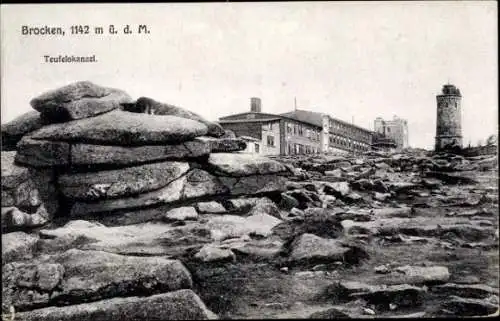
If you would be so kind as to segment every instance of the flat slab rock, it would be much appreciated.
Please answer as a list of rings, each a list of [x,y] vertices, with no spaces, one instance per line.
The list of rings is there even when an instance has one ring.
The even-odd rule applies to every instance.
[[[484,284],[462,284],[446,283],[446,284],[435,286],[431,288],[432,291],[440,294],[453,295],[468,298],[483,299],[491,295],[499,295],[499,288],[494,288]]]
[[[162,188],[178,178],[189,170],[189,164],[178,162],[160,162],[155,163],[118,169],[87,173],[65,174],[60,176],[58,180],[61,192],[67,197],[71,199],[86,200],[90,201],[94,200],[124,197],[130,196]]]
[[[90,303],[76,305],[72,305],[67,307],[52,307],[16,314],[17,319],[29,321],[68,321],[72,320],[91,321],[124,320],[138,320],[147,318],[149,320],[197,320],[217,319],[216,315],[208,309],[199,297],[192,290],[180,290],[172,292],[145,297],[138,297],[116,298]]]
[[[37,236],[32,234],[28,234],[24,232],[12,232],[10,233],[2,233],[2,263],[4,264],[12,261],[19,260],[28,259],[32,258],[38,238]]]
[[[65,166],[70,165],[70,145],[68,142],[44,140],[36,140],[27,135],[20,140],[18,144],[18,150],[15,159],[18,163],[38,168],[42,167]]]
[[[16,150],[16,146],[20,139],[25,135],[29,133],[42,127],[43,125],[40,115],[39,111],[30,111],[19,116],[13,120],[5,124],[1,124],[1,136],[2,142],[1,146],[3,151],[10,150]]]
[[[283,164],[265,157],[251,154],[214,153],[209,156],[208,164],[213,168],[215,173],[219,173],[223,175],[239,177],[242,176],[271,174],[287,172],[287,168]]]
[[[40,112],[44,122],[57,122],[75,120],[90,117],[104,113],[120,107],[124,103],[129,103],[133,101],[131,97],[123,91],[117,89],[99,86],[88,81],[79,81],[44,93],[30,101],[31,106],[36,110]]]
[[[349,252],[349,248],[344,246],[336,240],[322,238],[312,234],[305,233],[300,236],[293,242],[291,251],[288,259],[293,262],[322,261],[328,261],[332,262],[337,261],[343,261],[345,255]]]
[[[103,145],[81,144],[72,144],[70,159],[72,165],[132,165],[155,161],[174,160],[183,160],[205,156],[210,153],[210,147],[208,143],[198,140],[193,140],[175,144],[135,146],[119,146]]]
[[[218,138],[202,136],[196,139],[205,142],[209,144],[211,153],[225,153],[230,152],[241,151],[245,149],[247,145],[243,139],[237,138]]]
[[[15,307],[17,311],[58,304],[63,305],[94,301],[119,296],[125,296],[173,291],[192,287],[192,280],[189,272],[180,261],[166,259],[159,257],[142,257],[126,256],[100,251],[84,251],[76,249],[72,249],[54,257],[48,258],[39,263],[11,263],[4,266],[3,281],[3,301]],[[35,302],[30,295],[29,290],[40,295]],[[32,281],[28,276],[33,276]]]
[[[2,189],[10,189],[14,188],[18,186],[29,178],[29,169],[25,167],[20,166],[14,163],[15,159],[16,153],[15,151],[1,151],[1,176],[2,178],[1,183]]]
[[[212,241],[210,231],[207,227],[193,222],[183,226],[175,227],[169,224],[161,223],[145,223],[123,226],[107,227],[101,224],[80,220],[68,222],[65,226],[55,229],[47,229],[39,231],[42,238],[38,244],[40,253],[49,253],[60,252],[70,248],[76,248],[88,250],[97,250],[120,254],[137,255],[157,255],[161,256],[170,255],[183,251],[182,247],[208,243]]]
[[[124,109],[130,111],[135,112],[152,114],[157,115],[170,115],[194,120],[198,121],[206,125],[208,129],[207,135],[215,137],[219,137],[223,136],[225,132],[223,128],[218,124],[207,120],[199,115],[183,108],[168,104],[159,102],[147,97],[141,97],[133,104],[125,105]]]
[[[149,145],[178,143],[191,140],[198,136],[206,135],[207,131],[206,125],[194,120],[172,116],[162,116],[127,112],[119,110],[113,110],[113,111],[90,118],[81,119],[63,123],[48,125],[30,134],[31,138],[41,140],[80,142],[95,144],[129,146]]]
[[[450,296],[441,306],[443,315],[450,316],[450,315],[462,317],[469,316],[489,316],[495,313],[498,314],[498,303],[494,304],[487,301],[483,299],[465,298],[460,297],[456,296]]]
[[[144,208],[150,206],[158,206],[184,200],[194,199],[211,196],[230,195],[249,195],[273,192],[283,190],[286,177],[275,175],[257,175],[238,178],[224,177],[217,177],[203,170],[195,168],[179,178],[173,181],[164,187],[153,191],[142,193],[134,196],[111,199],[105,199],[94,202],[78,201],[74,203],[70,211],[69,215],[73,217],[80,217],[95,213],[103,213]]]
[[[450,276],[448,268],[444,266],[414,266],[407,265],[393,268],[389,273],[379,277],[380,282],[386,281],[386,283],[395,284],[403,284],[407,283],[412,284],[434,284],[445,283],[449,280]]]

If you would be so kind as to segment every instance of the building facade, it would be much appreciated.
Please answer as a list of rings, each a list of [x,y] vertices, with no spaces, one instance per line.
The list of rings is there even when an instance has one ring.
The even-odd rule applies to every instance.
[[[252,96],[250,111],[219,118],[219,122],[223,128],[232,130],[239,137],[250,137],[256,141],[250,143],[259,147],[252,147],[255,153],[266,155],[278,155],[313,154],[328,152],[362,152],[371,149],[372,131],[347,123],[324,114],[303,110],[297,110],[277,115],[262,112],[261,99]]]
[[[462,148],[463,144],[462,140],[461,117],[461,101],[462,97],[459,89],[453,85],[447,84],[442,87],[441,94],[436,96],[437,102],[437,113],[435,145],[435,150],[438,151],[454,148]]]
[[[376,118],[374,122],[374,131],[379,134],[385,137],[393,140],[396,144],[396,150],[401,150],[405,148],[409,147],[409,138],[408,131],[407,120],[394,116],[392,120],[385,120],[380,117]]]

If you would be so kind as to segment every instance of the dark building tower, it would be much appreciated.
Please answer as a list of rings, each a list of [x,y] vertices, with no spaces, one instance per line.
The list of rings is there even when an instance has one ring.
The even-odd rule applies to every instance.
[[[435,142],[435,151],[441,151],[459,148],[462,148],[461,110],[461,99],[462,97],[459,89],[453,85],[449,84],[443,86],[441,94],[437,96],[437,122]]]

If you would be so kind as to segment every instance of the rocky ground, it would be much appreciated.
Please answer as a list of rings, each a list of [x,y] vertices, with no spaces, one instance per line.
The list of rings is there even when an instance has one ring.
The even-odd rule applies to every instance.
[[[496,155],[470,157],[413,150],[395,154],[372,152],[354,155],[323,155],[268,158],[239,153],[246,145],[219,126],[191,112],[144,97],[135,101],[122,91],[81,81],[41,95],[30,101],[35,110],[2,127],[2,314],[16,320],[204,319],[265,318],[317,318],[486,316],[498,314],[498,161]]]
[[[192,317],[214,317],[210,311],[222,318],[298,318],[472,316],[492,315],[498,311],[498,178],[496,156],[483,156],[469,159],[454,155],[393,154],[368,153],[364,155],[277,158],[295,172],[286,184],[284,192],[235,199],[225,198],[183,206],[166,212],[160,219],[130,225],[106,224],[88,220],[61,221],[31,233],[15,232],[3,235],[3,262],[10,262],[3,266],[5,311],[9,302],[15,302],[18,311],[50,306],[29,315],[28,320],[42,319],[47,309],[60,309],[59,313],[75,313],[57,306],[70,305],[84,310],[85,302],[97,301],[105,307],[107,300],[131,300],[125,307],[142,311],[157,296],[187,291],[180,296],[183,305],[193,307]],[[189,297],[194,292],[200,297]]]

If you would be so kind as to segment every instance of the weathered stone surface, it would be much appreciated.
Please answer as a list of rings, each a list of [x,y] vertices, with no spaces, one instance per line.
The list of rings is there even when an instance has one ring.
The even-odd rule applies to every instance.
[[[223,185],[220,179],[203,170],[195,168],[189,172],[186,176],[186,182],[183,189],[182,194],[182,198],[187,199],[206,196],[219,195],[224,194],[228,194],[229,191],[227,186]]]
[[[350,189],[349,184],[346,182],[332,182],[334,183],[325,182],[324,185],[324,192],[328,194],[330,194],[337,197],[343,197],[350,193]]]
[[[461,317],[474,316],[485,316],[490,315],[498,311],[498,304],[494,304],[487,301],[483,299],[463,298],[456,296],[452,296],[441,305],[442,309],[442,313],[447,316],[452,315]]]
[[[5,190],[2,189],[1,194],[1,201],[2,207],[10,207],[15,205],[15,203],[16,203],[12,192]]]
[[[233,262],[237,259],[232,251],[227,249],[223,249],[213,245],[204,245],[193,257],[200,260],[203,262]]]
[[[40,205],[37,209],[35,213],[27,213],[22,211],[15,207],[2,207],[2,230],[7,230],[5,231],[20,229],[28,229],[45,225],[49,221],[50,217],[49,213],[47,211],[43,205]]]
[[[20,184],[14,189],[13,194],[15,201],[15,205],[19,208],[34,208],[40,205],[41,203],[40,195],[38,190],[35,186],[31,179]],[[41,187],[44,188],[46,187]]]
[[[309,316],[309,319],[349,319],[352,317],[347,313],[338,308],[332,307],[334,308],[329,308],[324,310],[313,313]]]
[[[33,139],[78,142],[83,142],[91,144],[130,146],[148,145],[178,143],[191,140],[198,136],[205,135],[207,131],[207,127],[202,123],[189,119],[172,116],[162,116],[127,112],[119,110],[115,110],[104,114],[89,118],[81,119],[65,123],[48,125],[34,132],[30,135]]]
[[[81,200],[93,200],[126,197],[155,190],[164,187],[184,174],[189,170],[189,164],[180,162],[161,162],[113,170],[85,173],[67,174],[61,175],[58,180],[61,192],[68,198]]]
[[[129,147],[105,145],[73,144],[71,147],[71,163],[74,165],[131,165],[154,161],[175,160],[183,160],[191,158],[195,158],[208,155],[210,152],[210,146],[205,142],[195,140],[183,142],[179,144],[167,145],[154,145]]]
[[[248,213],[249,215],[260,214],[265,214],[276,217],[276,218],[281,219],[281,215],[280,211],[274,202],[272,202],[269,198],[265,197],[253,207],[252,207]]]
[[[31,106],[42,114],[43,120],[47,122],[56,122],[67,121],[90,117],[104,113],[120,107],[121,104],[132,102],[132,98],[122,90],[98,86],[88,81],[80,81],[68,85],[42,94],[30,101]]]
[[[110,212],[122,209],[129,209],[146,207],[153,205],[170,203],[181,199],[183,188],[186,183],[186,176],[182,176],[182,177],[172,182],[165,187],[151,192],[143,193],[133,197],[120,198],[114,199],[107,199],[90,203],[79,201],[74,203],[70,211],[70,216],[73,217],[84,216],[87,214],[105,212]]]
[[[199,213],[223,213],[227,212],[226,208],[221,204],[215,201],[212,201],[208,202],[199,202],[196,204],[196,208]]]
[[[66,166],[70,164],[70,144],[63,142],[44,140],[36,140],[31,138],[31,136],[24,136],[18,144],[18,150],[15,158],[16,162],[34,167]]]
[[[240,216],[232,215],[213,216],[207,219],[207,222],[203,225],[209,229],[210,229],[213,240],[224,240],[230,238],[238,238],[244,235],[255,234],[253,235],[269,236],[272,232],[272,228],[282,221],[277,219],[276,218],[266,214],[257,214],[244,218]]]
[[[447,267],[443,266],[414,266],[407,265],[403,266],[392,268],[389,273],[379,276],[378,281],[389,284],[412,284],[417,285],[421,284],[432,285],[445,283],[450,279],[450,274]]]
[[[106,227],[98,223],[92,223],[81,220],[71,221],[61,228],[39,231],[42,238],[39,242],[38,246],[43,253],[59,252],[71,248],[77,248],[87,250],[97,250],[128,255],[149,255],[164,256],[177,255],[195,244],[204,244],[211,241],[210,231],[205,225],[194,222],[190,222],[183,226],[175,227],[170,224],[150,222],[125,226]]]
[[[194,120],[202,123],[206,125],[208,129],[207,135],[216,137],[220,137],[224,135],[225,131],[219,124],[209,121],[197,114],[180,107],[175,106],[164,103],[158,102],[150,98],[146,97],[141,97],[136,101],[135,105],[129,105],[124,108],[129,111],[141,113],[145,113],[157,115],[170,115]]]
[[[280,207],[281,207],[286,210],[290,210],[293,208],[297,208],[300,204],[298,200],[292,196],[285,192],[283,193],[281,193],[281,198]]]
[[[230,152],[241,151],[245,149],[247,145],[243,139],[237,138],[217,138],[201,136],[196,138],[196,140],[199,140],[209,144],[211,153],[225,153]]]
[[[62,280],[64,272],[63,266],[59,264],[45,263],[38,264],[13,262],[3,266],[2,281],[2,310],[7,311],[12,305],[16,311],[21,311],[46,306],[50,299],[51,293],[53,293],[60,284]]]
[[[283,176],[275,175],[254,175],[252,176],[247,176],[238,178],[226,177],[221,176],[219,178],[224,185],[228,187],[231,195],[248,195],[264,193],[284,191],[287,178]]]
[[[57,256],[55,261],[64,266],[65,270],[61,293],[52,299],[58,301],[71,299],[72,302],[79,302],[92,301],[117,296],[124,296],[142,293],[154,294],[160,292],[165,292],[192,287],[190,274],[180,261],[166,259],[159,257],[142,257],[126,256],[99,251],[83,251],[75,249],[71,249]]]
[[[1,124],[1,136],[2,142],[1,146],[3,151],[15,151],[17,147],[16,146],[20,139],[25,135],[29,133],[42,127],[42,122],[40,117],[40,113],[36,111],[30,111],[19,116],[13,120],[5,124]]]
[[[14,151],[1,151],[1,176],[2,178],[1,183],[2,191],[5,189],[11,189],[15,188],[25,181],[29,179],[29,172],[28,168],[20,166],[14,163],[16,152]]]
[[[294,262],[315,261],[344,261],[344,255],[349,252],[349,248],[341,245],[338,241],[331,239],[325,239],[312,234],[305,233],[293,242],[289,260]]]
[[[286,172],[287,170],[285,166],[278,162],[265,157],[251,154],[214,153],[210,155],[208,163],[213,169],[214,173],[227,176],[239,177],[259,174],[262,175]]]
[[[482,284],[461,284],[447,283],[445,284],[431,287],[431,291],[441,294],[452,295],[469,298],[483,299],[491,295],[499,295],[499,289],[495,288]]]
[[[400,307],[415,307],[420,306],[423,304],[425,293],[425,289],[405,284],[400,285],[396,285],[384,287],[375,287],[367,291],[354,293],[349,296],[356,298],[361,298],[367,301],[368,303],[376,305],[378,309],[385,310],[390,310],[390,303]]]
[[[29,259],[32,257],[38,237],[34,235],[21,232],[12,232],[8,233],[2,234],[2,264],[17,260]]]
[[[239,197],[241,198],[228,199],[224,200],[224,204],[226,208],[232,212],[241,212],[239,213],[247,212],[260,201],[261,201],[262,198],[256,197]]]
[[[117,320],[134,319],[163,320],[198,320],[216,319],[216,316],[210,311],[206,307],[200,298],[192,290],[180,290],[173,292],[144,297],[115,298],[96,302],[76,305],[65,307],[52,307],[16,314],[17,319],[29,321],[68,321],[72,320],[91,321],[103,321],[113,319]]]
[[[198,218],[198,214],[194,207],[188,206],[190,207],[186,206],[185,207],[181,207],[172,209],[167,212],[162,218],[163,221],[171,222],[176,221],[195,220]]]

